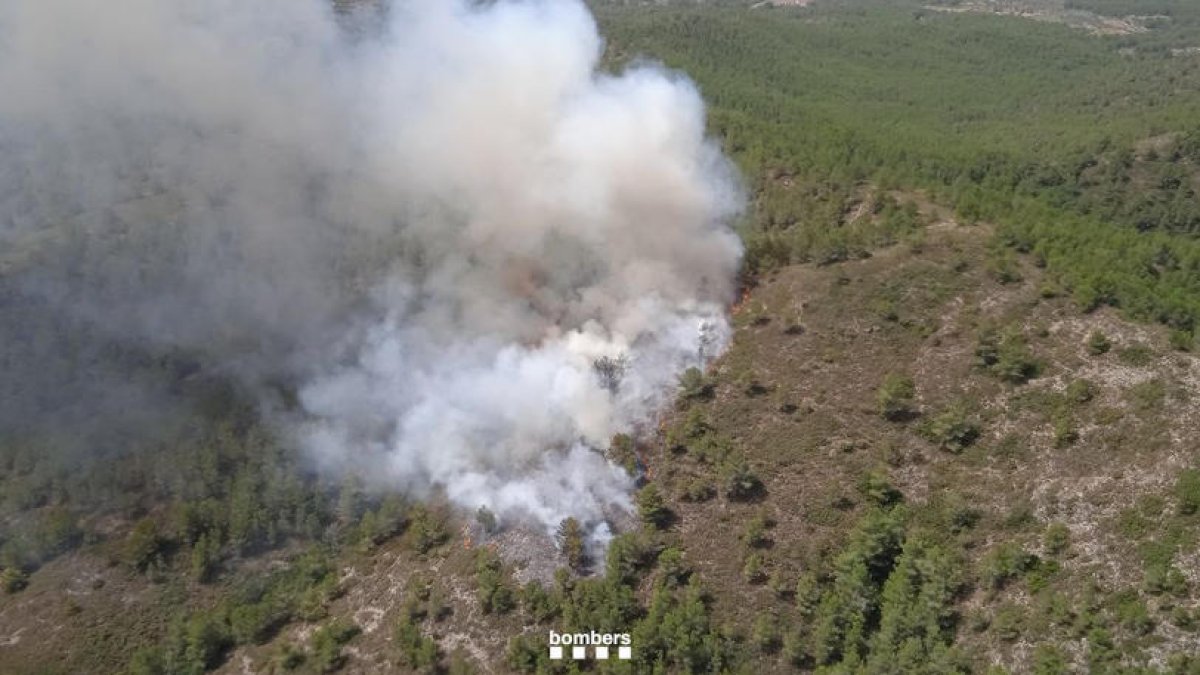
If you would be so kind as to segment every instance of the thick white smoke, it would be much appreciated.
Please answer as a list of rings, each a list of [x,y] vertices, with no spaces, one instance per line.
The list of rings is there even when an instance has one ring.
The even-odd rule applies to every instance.
[[[0,6],[0,237],[13,255],[3,263],[20,288],[133,340],[191,351],[253,385],[285,378],[298,392],[298,405],[276,412],[321,465],[418,494],[441,490],[456,504],[552,527],[569,514],[595,524],[609,506],[626,504],[631,479],[594,452],[662,408],[680,371],[718,350],[728,336],[724,308],[733,291],[740,246],[727,225],[740,203],[731,168],[704,135],[703,105],[691,83],[652,65],[610,76],[596,71],[602,45],[587,9],[573,0],[473,3],[422,0],[392,4],[367,33],[341,30],[331,8],[316,0],[13,0]],[[600,358],[626,359],[619,382],[601,377],[593,364]]]

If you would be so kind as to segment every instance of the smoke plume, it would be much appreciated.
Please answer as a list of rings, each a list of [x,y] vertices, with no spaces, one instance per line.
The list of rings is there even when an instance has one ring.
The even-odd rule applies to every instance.
[[[610,75],[597,70],[603,46],[586,7],[574,0],[468,3],[455,0],[412,0],[348,20],[319,0],[15,0],[0,4],[0,296],[6,338],[29,346],[3,376],[24,378],[0,403],[0,425],[27,423],[34,392],[67,395],[39,363],[58,348],[22,333],[30,316],[54,315],[54,325],[81,326],[107,341],[193,355],[206,369],[236,378],[260,394],[265,409],[325,471],[355,473],[382,487],[423,495],[437,490],[465,509],[486,506],[502,519],[552,526],[568,514],[596,524],[610,506],[626,504],[631,478],[600,455],[613,435],[648,421],[668,400],[679,372],[715,354],[729,334],[724,310],[733,288],[740,247],[728,224],[741,202],[732,169],[704,134],[704,110],[696,89],[682,76],[648,64]],[[93,377],[77,397],[100,400]],[[270,393],[282,382],[295,393],[286,402]]]

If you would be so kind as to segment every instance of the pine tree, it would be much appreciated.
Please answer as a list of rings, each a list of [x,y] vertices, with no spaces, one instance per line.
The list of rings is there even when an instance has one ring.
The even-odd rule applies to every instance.
[[[566,559],[569,567],[576,571],[581,571],[586,565],[586,559],[584,547],[582,528],[578,520],[573,517],[568,517],[561,522],[557,535],[558,544]]]
[[[650,482],[638,494],[637,501],[639,516],[643,523],[654,528],[661,528],[666,525],[670,517],[670,513],[665,504],[660,492],[654,484]]]

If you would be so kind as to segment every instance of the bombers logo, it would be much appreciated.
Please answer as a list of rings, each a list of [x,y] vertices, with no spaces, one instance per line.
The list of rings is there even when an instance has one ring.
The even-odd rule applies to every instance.
[[[558,633],[550,630],[549,639],[549,657],[554,660],[563,659],[568,647],[570,656],[573,660],[583,660],[589,658],[589,650],[592,657],[598,660],[605,660],[609,658],[615,646],[617,659],[628,660],[632,658],[631,636],[626,633],[598,633],[593,631],[585,633]]]

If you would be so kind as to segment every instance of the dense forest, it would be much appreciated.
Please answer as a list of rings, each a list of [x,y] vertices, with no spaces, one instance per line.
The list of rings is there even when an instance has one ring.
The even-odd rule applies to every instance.
[[[656,437],[613,439],[612,459],[640,472],[648,455],[674,468],[640,475],[635,523],[611,542],[602,560],[586,560],[577,523],[564,521],[555,542],[560,567],[552,582],[518,581],[518,567],[487,547],[460,546],[458,532],[492,536],[493,519],[319,475],[259,415],[252,396],[186,354],[80,336],[78,326],[44,319],[0,273],[5,368],[0,397],[27,407],[29,419],[61,413],[60,430],[0,428],[0,617],[11,622],[23,597],[67,587],[82,559],[100,560],[121,592],[152,588],[137,613],[116,602],[86,609],[71,595],[53,607],[55,621],[88,620],[69,655],[0,651],[0,671],[178,673],[233,669],[231,653],[253,654],[258,672],[329,672],[383,667],[409,672],[579,672],[546,656],[546,629],[631,632],[636,660],[586,665],[594,672],[1053,673],[1200,673],[1192,646],[1200,618],[1192,562],[1200,529],[1200,465],[1193,451],[1152,486],[1157,496],[1124,495],[1117,523],[1138,573],[1123,587],[1104,587],[1070,565],[1078,546],[1061,520],[1044,517],[1016,487],[1002,510],[969,499],[975,470],[1035,463],[1031,448],[1045,446],[1104,463],[1142,442],[1149,458],[1164,428],[1183,424],[1188,376],[1158,375],[1109,392],[1070,368],[1155,368],[1198,347],[1200,301],[1200,5],[1188,0],[1067,0],[1064,8],[1115,17],[1145,16],[1146,32],[1099,36],[1065,25],[903,0],[818,0],[807,7],[736,4],[591,2],[605,40],[605,68],[656,60],[694,80],[708,106],[708,129],[742,171],[749,199],[738,226],[746,248],[742,274],[747,291],[780,294],[788,274],[811,274],[822,295],[802,309],[791,299],[740,306],[734,348],[713,372],[688,371]],[[357,581],[338,570],[372,565],[383,555],[407,567],[374,663],[346,648],[369,638],[347,604]],[[110,399],[105,416],[145,427],[128,435],[70,410],[46,410],[20,381],[23,349],[61,353],[61,372],[39,374],[48,381]],[[944,392],[890,359],[941,342],[967,345],[962,391]],[[1009,314],[969,316],[961,333],[938,333],[951,298],[987,285],[1018,296]],[[807,318],[824,307],[831,316],[850,307],[881,327],[870,371],[835,369],[858,359],[835,321]],[[1107,312],[1129,323],[1120,337],[1089,329],[1086,362],[1056,354],[1050,322],[1109,321]],[[139,421],[136,401],[77,374],[106,372],[176,402],[170,415]],[[824,395],[787,393],[788,379],[817,381],[824,367],[839,388],[866,396],[821,418]],[[475,630],[504,645],[489,665],[451,639]],[[770,361],[815,328],[827,327],[803,366]],[[950,218],[970,232],[962,241],[929,243],[929,225]],[[870,276],[859,269],[885,250],[902,251],[906,262]],[[1167,336],[1161,353],[1123,335],[1153,330]],[[787,482],[809,458],[826,458],[802,486]],[[1100,427],[1120,438],[1079,451]],[[777,461],[768,439],[804,457]],[[909,479],[937,466],[933,489]],[[1036,387],[1046,372],[1063,381],[1059,389]],[[898,459],[913,445],[934,460]],[[788,529],[801,510],[808,530]]]
[[[998,222],[1010,247],[1039,256],[1085,309],[1105,304],[1122,307],[1135,317],[1165,322],[1190,335],[1200,311],[1196,282],[1200,255],[1193,239],[1200,224],[1197,105],[1200,64],[1192,55],[1154,48],[1158,33],[1102,39],[1065,26],[964,13],[937,12],[915,4],[848,2],[805,10],[675,7],[635,10],[600,7],[597,13],[609,36],[613,62],[649,55],[696,79],[710,105],[711,126],[753,182],[758,196],[748,227],[749,270],[794,261],[833,261],[858,254],[895,233],[830,228],[862,183],[926,189],[935,200],[953,205],[965,219]],[[1195,13],[1186,3],[1163,3],[1181,18],[1169,21],[1172,27],[1190,27]],[[1142,3],[1126,3],[1126,13],[1110,3],[1095,10],[1117,14],[1146,12]],[[809,189],[784,193],[782,180],[803,182]],[[889,229],[906,227],[900,218]]]

